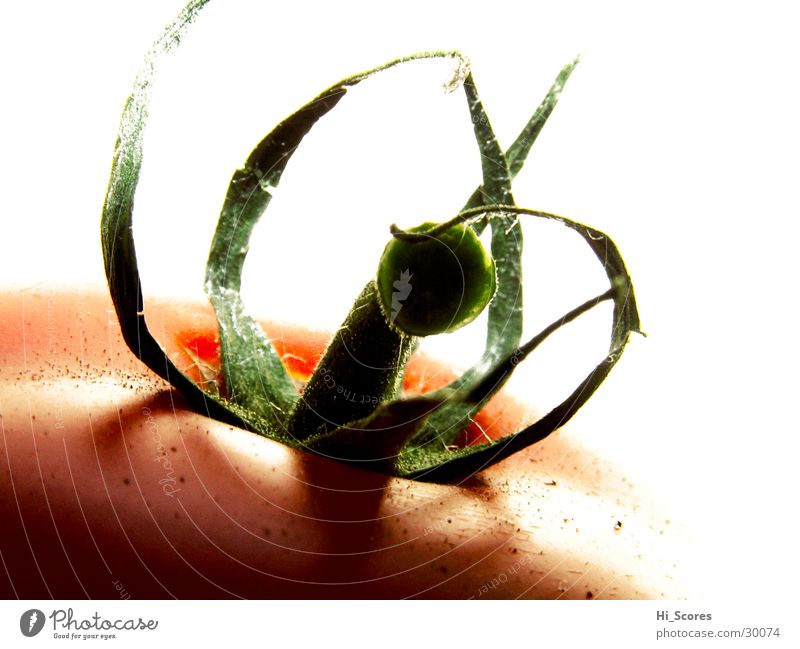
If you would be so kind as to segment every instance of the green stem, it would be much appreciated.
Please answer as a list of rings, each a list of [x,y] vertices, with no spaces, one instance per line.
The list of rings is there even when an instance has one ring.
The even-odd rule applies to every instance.
[[[289,435],[300,440],[325,433],[372,414],[378,405],[398,397],[403,374],[417,338],[400,332],[389,324],[380,306],[375,281],[370,281],[359,296],[346,319],[334,336],[317,368],[305,387],[302,395],[291,412],[287,427]]]

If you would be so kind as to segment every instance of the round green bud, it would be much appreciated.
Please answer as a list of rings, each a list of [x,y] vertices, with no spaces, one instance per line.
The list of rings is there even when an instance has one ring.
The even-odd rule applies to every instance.
[[[409,335],[424,336],[454,331],[474,320],[492,299],[496,289],[496,273],[493,259],[486,251],[473,230],[466,225],[458,224],[435,236],[429,236],[420,241],[410,241],[395,237],[387,244],[380,261],[377,277],[378,293],[384,314],[392,325]],[[426,223],[406,232],[424,234],[438,224]]]

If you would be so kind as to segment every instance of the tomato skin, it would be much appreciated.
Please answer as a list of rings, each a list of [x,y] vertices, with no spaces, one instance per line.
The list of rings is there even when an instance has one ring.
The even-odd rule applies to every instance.
[[[675,566],[681,538],[648,501],[635,497],[635,491],[611,465],[573,446],[560,433],[458,485],[425,484],[374,474],[292,449],[189,411],[179,396],[134,358],[123,342],[108,298],[102,293],[29,292],[0,295],[0,410],[4,442],[0,449],[0,515],[4,523],[0,544],[6,571],[0,571],[0,592],[6,597],[117,598],[116,581],[134,598],[302,597],[549,598],[682,598],[686,591]],[[148,324],[153,332],[213,332],[213,317],[207,310],[185,305],[147,303]],[[514,425],[529,415],[520,403],[499,399],[495,427]],[[175,338],[166,337],[165,348],[180,367],[194,362]],[[415,370],[426,381],[446,380],[447,373],[428,359]],[[321,337],[310,333],[302,338],[312,351]],[[278,326],[275,333],[300,331]]]

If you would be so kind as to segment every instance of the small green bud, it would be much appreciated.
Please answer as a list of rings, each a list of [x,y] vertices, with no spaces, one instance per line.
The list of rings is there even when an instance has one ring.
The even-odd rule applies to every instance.
[[[496,289],[496,273],[493,259],[486,251],[474,231],[466,225],[458,224],[435,236],[429,236],[420,241],[411,241],[396,237],[387,244],[380,261],[377,277],[378,293],[384,314],[392,325],[409,335],[424,336],[454,331],[474,320],[492,299]],[[423,234],[438,224],[426,223],[406,231],[410,233]]]

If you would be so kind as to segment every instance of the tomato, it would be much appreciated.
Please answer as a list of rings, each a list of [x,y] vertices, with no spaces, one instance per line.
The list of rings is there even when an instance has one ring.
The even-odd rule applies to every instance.
[[[3,437],[0,453],[0,513],[2,517],[0,591],[6,597],[32,598],[167,598],[377,598],[681,598],[687,593],[676,559],[683,551],[679,530],[611,464],[572,444],[563,431],[458,485],[430,484],[378,475],[288,447],[189,411],[180,395],[136,360],[122,340],[109,298],[103,293],[38,290],[0,294],[0,409]],[[213,314],[206,308],[187,304],[147,302],[147,322],[177,364],[201,380],[213,380],[216,350]],[[265,327],[296,378],[306,376],[324,350],[326,335],[269,323]],[[526,406],[501,393],[480,416],[478,433],[501,437],[534,415]],[[406,378],[406,391],[423,391],[444,384],[453,374],[428,357],[414,359]]]

